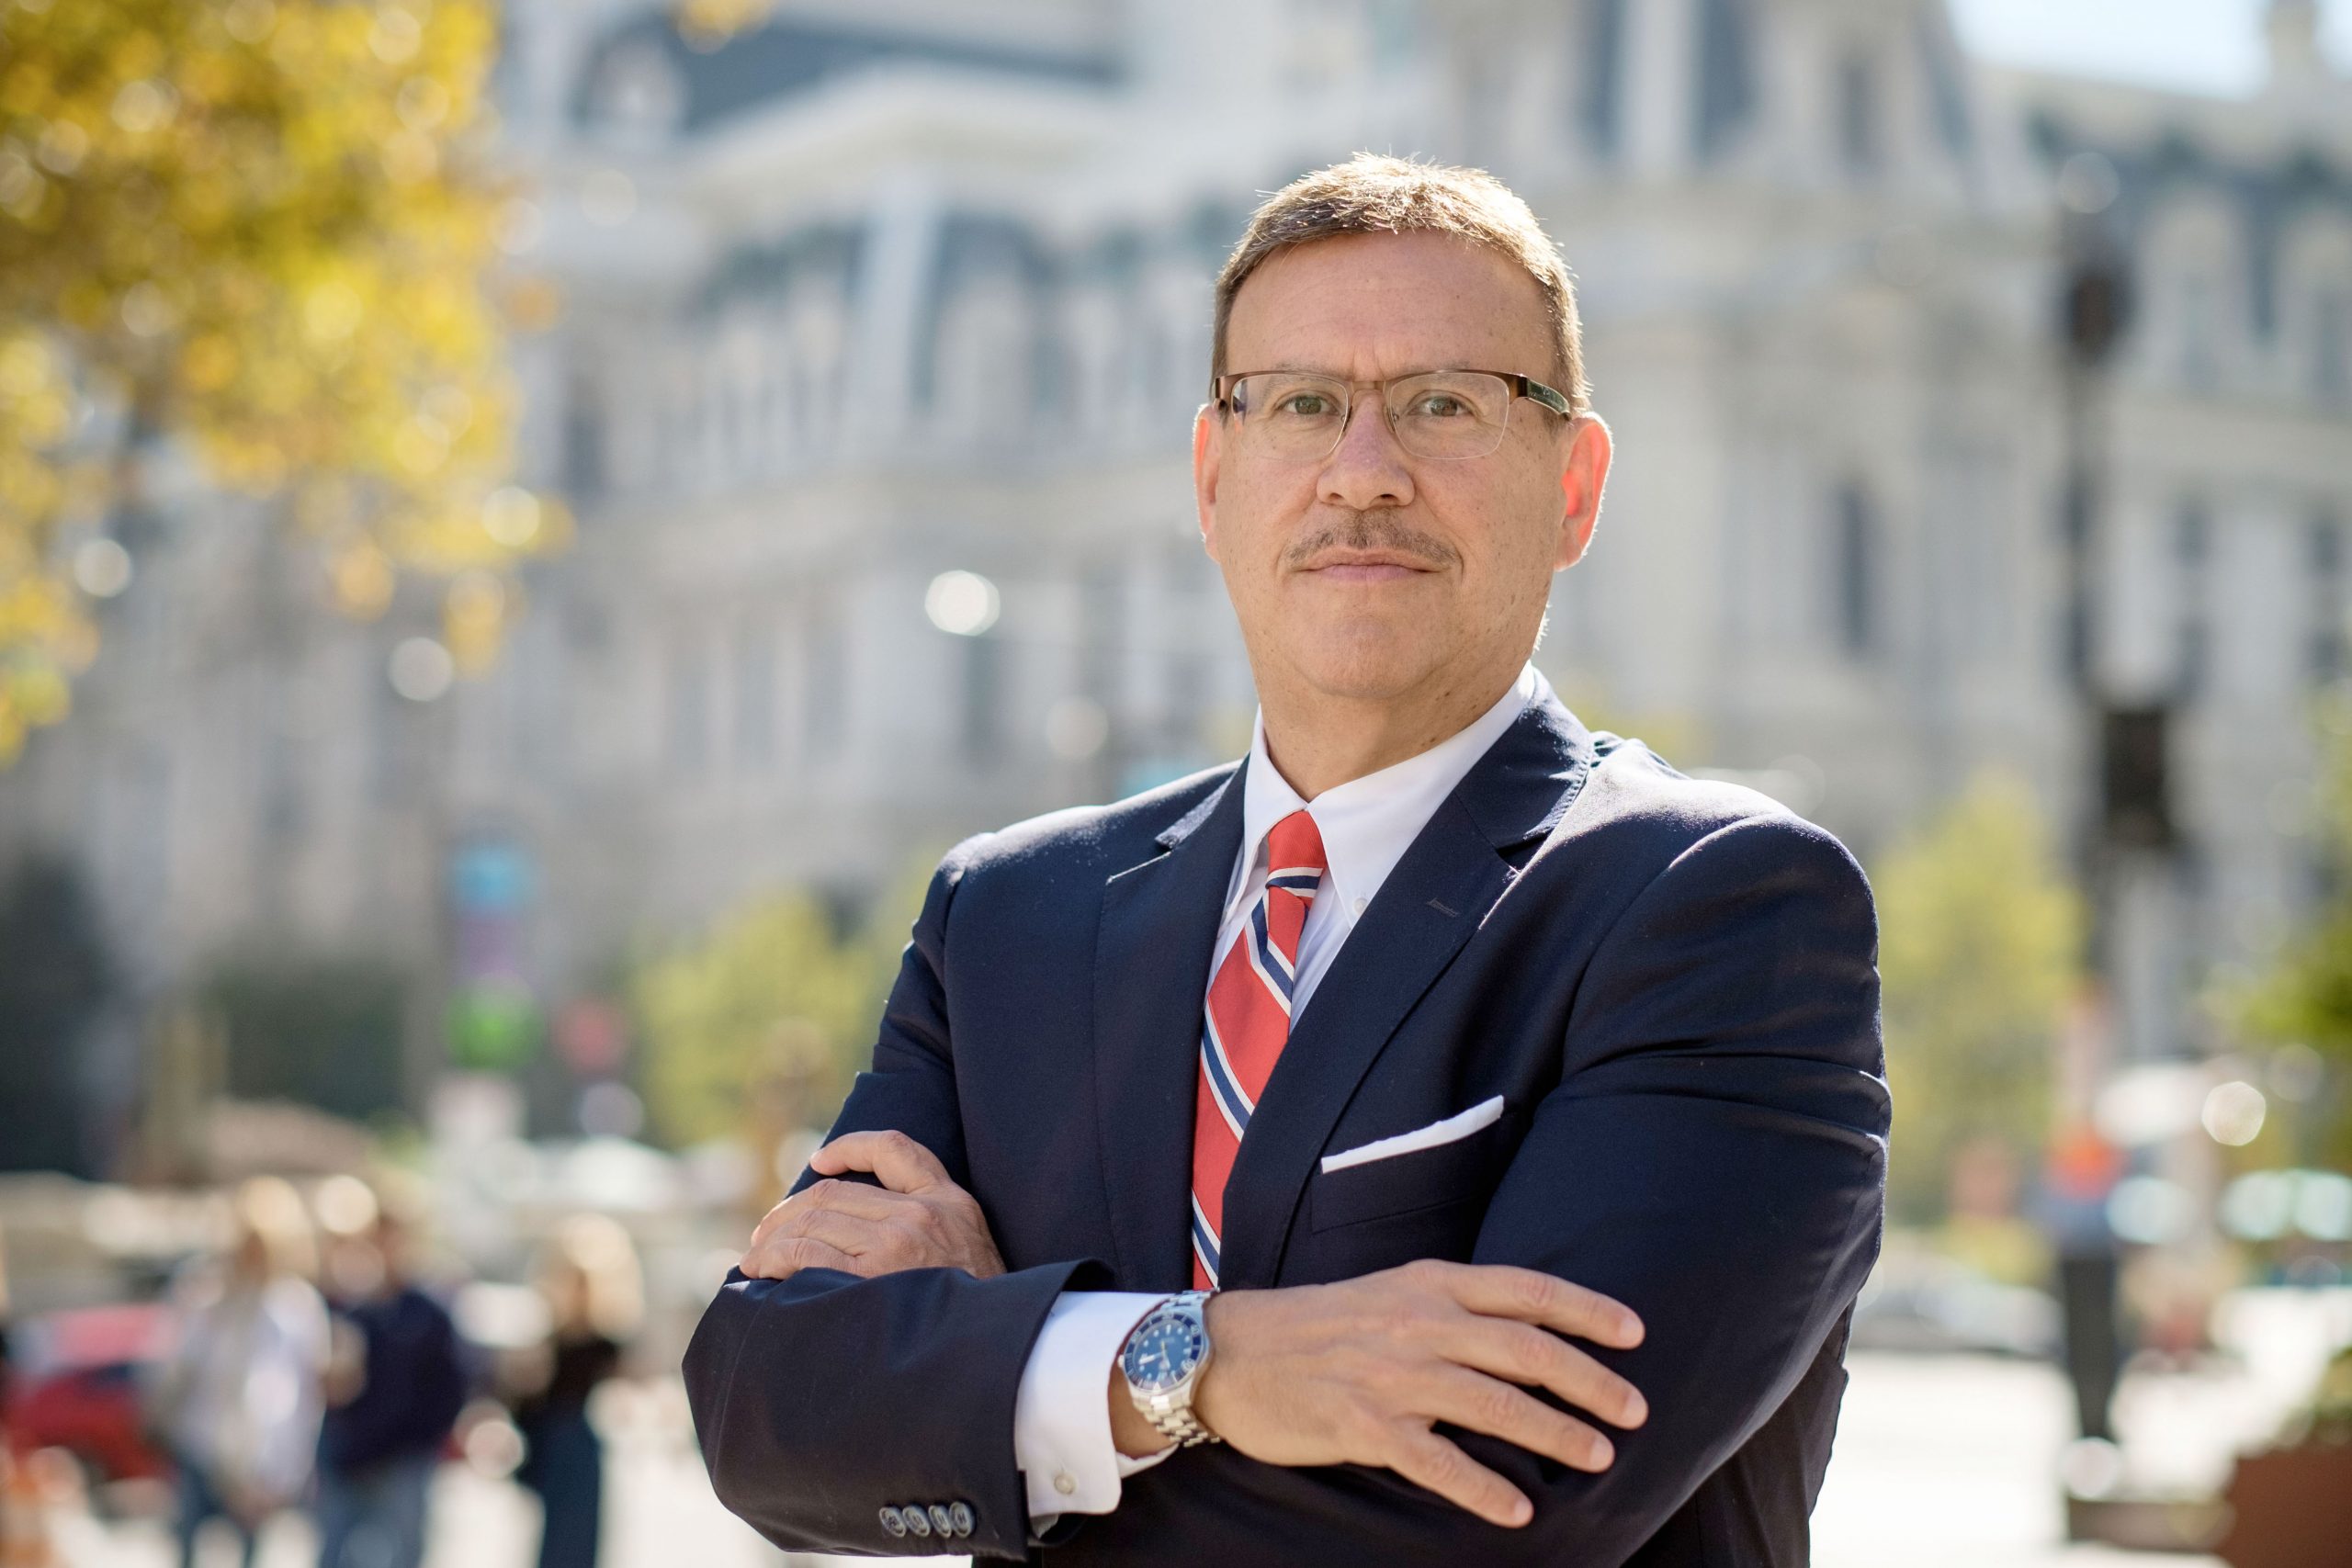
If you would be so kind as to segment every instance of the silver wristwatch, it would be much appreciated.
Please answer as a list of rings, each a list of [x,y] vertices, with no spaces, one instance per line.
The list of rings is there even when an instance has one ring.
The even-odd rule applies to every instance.
[[[1204,1310],[1209,1292],[1194,1291],[1175,1294],[1153,1308],[1130,1332],[1121,1354],[1121,1368],[1135,1405],[1159,1432],[1183,1447],[1218,1439],[1193,1414],[1193,1398],[1210,1359],[1211,1350]]]

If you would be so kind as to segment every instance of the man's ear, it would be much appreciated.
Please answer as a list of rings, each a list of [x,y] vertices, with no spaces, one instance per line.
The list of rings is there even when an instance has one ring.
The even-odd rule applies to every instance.
[[[1605,481],[1613,454],[1612,436],[1599,415],[1589,413],[1578,418],[1572,428],[1560,476],[1564,511],[1555,570],[1573,567],[1588,551],[1600,514]]]
[[[1212,560],[1217,559],[1216,505],[1221,459],[1221,428],[1215,403],[1204,403],[1196,412],[1193,446],[1193,463],[1199,527],[1206,553]]]

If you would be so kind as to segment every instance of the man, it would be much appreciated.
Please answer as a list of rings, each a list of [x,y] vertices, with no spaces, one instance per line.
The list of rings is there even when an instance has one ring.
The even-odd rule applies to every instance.
[[[1877,1249],[1887,1122],[1868,889],[1837,841],[1757,794],[1680,777],[1637,743],[1586,730],[1530,668],[1554,573],[1583,556],[1600,510],[1611,435],[1589,409],[1567,274],[1524,203],[1486,175],[1363,156],[1278,192],[1256,215],[1218,281],[1213,395],[1193,431],[1198,513],[1239,619],[1262,705],[1247,759],[1114,806],[1061,812],[959,845],[934,877],[865,1073],[808,1172],[766,1220],[698,1330],[684,1368],[708,1467],[725,1503],[782,1545],[877,1552],[955,1551],[1072,1563],[1801,1564],[1836,1418],[1848,1309]]]
[[[467,1377],[457,1331],[448,1312],[410,1277],[411,1227],[396,1203],[374,1199],[349,1233],[333,1237],[324,1269],[335,1321],[334,1354],[329,1363],[318,1459],[318,1517],[321,1568],[416,1568],[425,1554],[432,1477],[466,1399]]]

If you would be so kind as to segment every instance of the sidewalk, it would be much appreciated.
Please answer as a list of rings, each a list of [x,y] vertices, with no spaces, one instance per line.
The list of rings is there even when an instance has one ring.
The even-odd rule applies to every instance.
[[[1815,1519],[1815,1568],[2221,1568],[2215,1559],[2130,1553],[2064,1545],[2054,1459],[2071,1432],[2067,1393],[2056,1371],[2044,1365],[1982,1357],[1903,1357],[1857,1355],[1826,1487]],[[709,1492],[684,1421],[682,1392],[657,1385],[619,1404],[610,1446],[605,1568],[779,1568],[786,1559],[721,1509]],[[2244,1414],[2233,1384],[2169,1378],[2128,1383],[2119,1412],[2136,1460],[2176,1480],[2215,1469]],[[431,1568],[529,1568],[537,1543],[537,1504],[514,1487],[449,1466],[438,1480]],[[86,1519],[69,1522],[64,1561],[76,1568],[169,1568],[167,1532],[153,1522],[103,1529]],[[280,1518],[266,1535],[259,1568],[312,1568],[313,1540],[304,1521]],[[850,1559],[795,1558],[794,1568]]]
[[[2057,1455],[2074,1433],[2070,1394],[2058,1371],[2045,1364],[1977,1356],[1917,1357],[1869,1354],[1853,1356],[1833,1460],[1814,1522],[1815,1568],[2215,1568],[2218,1558],[2134,1552],[2063,1543],[2063,1506],[2055,1476]],[[2134,1379],[2118,1401],[2118,1420],[2136,1466],[2152,1479],[2217,1481],[2226,1471],[2228,1430],[2243,1420],[2233,1385]]]

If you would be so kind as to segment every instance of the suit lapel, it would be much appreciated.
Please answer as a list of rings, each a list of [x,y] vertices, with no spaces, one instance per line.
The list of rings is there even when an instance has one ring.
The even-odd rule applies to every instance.
[[[1182,1290],[1190,1280],[1189,1193],[1193,1126],[1204,1003],[1213,947],[1241,836],[1243,769],[1235,769],[1224,784],[1159,837],[1161,853],[1112,876],[1105,886],[1094,971],[1094,1028],[1101,1152],[1116,1247],[1118,1284],[1129,1290]]]
[[[1595,752],[1590,736],[1565,707],[1547,695],[1508,729],[1439,808],[1384,884],[1313,993],[1252,1115],[1226,1192],[1221,1283],[1230,1288],[1272,1285],[1309,1175],[1356,1089],[1414,1005],[1452,962],[1517,874],[1509,852],[1546,835],[1558,824],[1589,772]],[[1202,966],[1192,997],[1195,1013],[1207,976]],[[1236,843],[1227,844],[1227,873]]]

